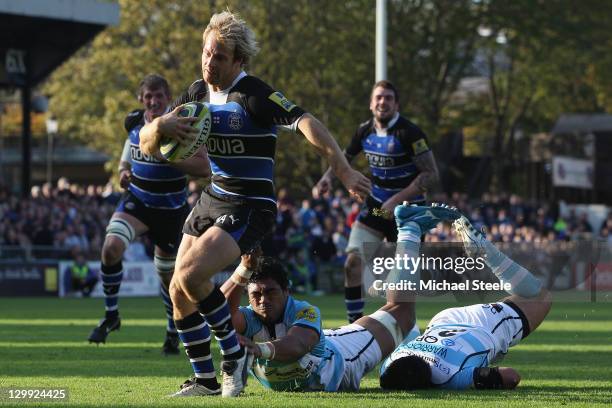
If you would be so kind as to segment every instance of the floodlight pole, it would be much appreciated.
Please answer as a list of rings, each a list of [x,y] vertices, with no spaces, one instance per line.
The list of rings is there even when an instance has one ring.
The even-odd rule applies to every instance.
[[[387,21],[386,0],[376,0],[376,48],[375,52],[376,62],[376,67],[375,80],[378,81],[387,79],[387,55],[386,51],[387,41]]]
[[[46,120],[47,140],[47,152],[46,175],[46,180],[48,183],[52,183],[53,179],[52,175],[53,163],[54,137],[58,130],[58,121],[50,117]]]

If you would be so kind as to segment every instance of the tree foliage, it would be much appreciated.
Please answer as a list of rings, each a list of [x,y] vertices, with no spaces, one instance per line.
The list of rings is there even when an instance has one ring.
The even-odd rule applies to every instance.
[[[434,141],[448,130],[469,126],[474,132],[489,138],[500,172],[509,170],[516,131],[547,131],[560,113],[568,111],[604,111],[612,106],[612,58],[608,50],[612,44],[608,23],[612,14],[612,3],[593,0],[570,2],[563,0],[525,0],[509,2],[505,0],[388,0],[388,36],[389,78],[400,88],[402,112],[425,129]],[[145,74],[155,72],[166,75],[176,95],[200,76],[201,34],[212,13],[228,8],[240,14],[253,27],[261,47],[249,70],[323,121],[337,138],[341,147],[346,145],[358,124],[369,118],[368,99],[374,77],[375,3],[370,0],[327,1],[323,0],[231,0],[227,1],[165,0],[121,0],[121,25],[106,30],[54,73],[44,89],[51,98],[51,111],[59,118],[60,132],[110,154],[116,162],[124,139],[123,118],[127,112],[140,106],[135,96],[139,82]],[[301,136],[282,133],[278,139],[276,184],[304,194],[326,166]],[[484,76],[488,81],[488,92],[457,99],[456,95],[462,80],[469,76]],[[490,35],[482,36],[482,27],[490,29]]]

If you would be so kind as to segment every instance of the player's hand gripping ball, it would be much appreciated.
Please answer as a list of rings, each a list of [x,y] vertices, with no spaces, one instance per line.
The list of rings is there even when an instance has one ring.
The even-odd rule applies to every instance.
[[[160,143],[160,152],[165,159],[171,162],[176,162],[184,160],[194,155],[202,145],[206,143],[211,131],[211,115],[208,103],[191,102],[183,105],[177,114],[181,117],[193,117],[199,119],[190,125],[199,131],[198,135],[187,145],[183,145],[174,139],[166,138],[162,139]]]

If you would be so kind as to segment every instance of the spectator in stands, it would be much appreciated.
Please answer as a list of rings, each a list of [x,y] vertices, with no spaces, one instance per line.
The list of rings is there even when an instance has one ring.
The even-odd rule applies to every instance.
[[[95,286],[98,281],[96,274],[89,267],[83,253],[77,250],[74,254],[74,261],[68,268],[68,272],[67,274],[70,278],[72,291],[76,292],[85,297],[89,297]]]

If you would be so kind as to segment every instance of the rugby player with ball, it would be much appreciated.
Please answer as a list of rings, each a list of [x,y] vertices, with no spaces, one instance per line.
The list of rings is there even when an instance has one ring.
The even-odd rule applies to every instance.
[[[101,256],[101,277],[105,298],[105,316],[90,334],[88,340],[93,343],[104,343],[109,333],[121,327],[118,305],[118,299],[123,273],[122,257],[129,244],[138,236],[148,233],[155,246],[154,264],[162,284],[162,295],[168,320],[165,341],[162,349],[165,354],[178,354],[178,337],[173,318],[173,306],[168,293],[169,284],[173,273],[176,255],[181,238],[181,229],[189,209],[187,201],[187,174],[197,177],[208,177],[210,173],[209,164],[204,149],[197,149],[191,152],[192,157],[180,162],[170,162],[159,154],[147,154],[141,151],[139,145],[139,131],[144,126],[167,112],[171,96],[168,83],[161,75],[148,75],[141,81],[138,98],[145,108],[131,111],[124,120],[128,137],[125,143],[119,167],[120,183],[126,191],[109,222]],[[174,157],[189,146],[174,150]]]
[[[206,144],[212,172],[212,180],[188,217],[183,230],[184,236],[179,249],[175,273],[170,288],[176,325],[194,371],[194,378],[186,382],[175,395],[181,396],[221,394],[226,397],[238,396],[243,389],[252,357],[238,342],[224,294],[211,283],[211,277],[256,247],[275,225],[276,201],[273,181],[277,126],[282,126],[302,134],[329,163],[336,175],[350,193],[362,200],[370,191],[370,181],[350,166],[333,137],[321,122],[259,79],[243,71],[258,50],[253,31],[237,16],[227,11],[213,15],[203,34],[201,63],[203,79],[195,81],[173,106],[190,102],[206,102],[211,112],[212,128]],[[176,109],[144,126],[140,135],[141,150],[150,155],[159,155],[161,141],[168,138],[187,145],[201,132],[188,124],[196,119],[180,117]],[[210,348],[211,330],[221,347],[223,383],[222,391],[216,379]]]

